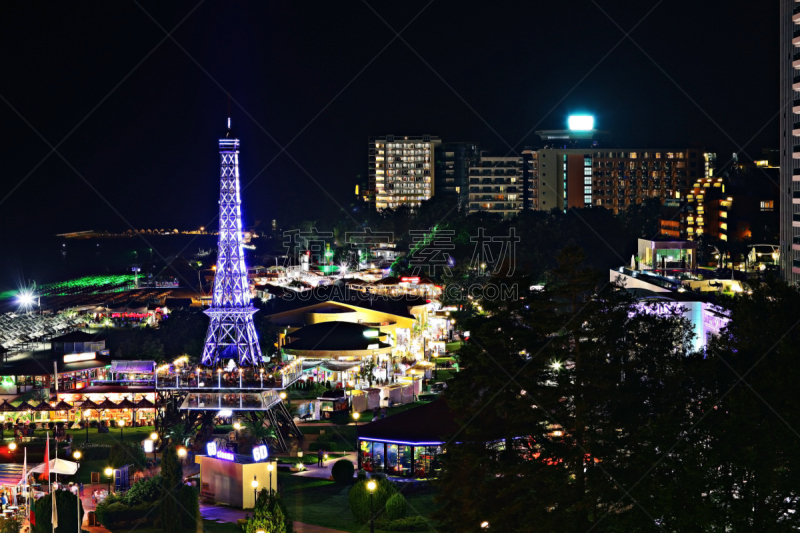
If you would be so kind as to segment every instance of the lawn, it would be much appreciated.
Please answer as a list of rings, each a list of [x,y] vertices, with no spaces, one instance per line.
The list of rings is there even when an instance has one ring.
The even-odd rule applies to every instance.
[[[452,342],[446,343],[446,351],[449,352],[453,352],[459,350],[462,345],[461,341],[456,341]]]
[[[202,531],[205,533],[242,533],[242,529],[235,523],[219,523],[214,521],[202,520],[202,522],[198,524],[198,528],[186,529],[184,533],[194,533],[197,531]],[[134,531],[137,533],[162,533],[161,529],[149,527],[137,527],[133,528],[124,528],[123,532]]]
[[[328,527],[354,533],[366,531],[365,525],[356,523],[350,512],[348,494],[350,485],[338,485],[330,481],[291,475],[284,473],[279,473],[279,478],[283,485],[283,498],[292,519],[304,523]],[[428,490],[424,492],[405,494],[409,505],[409,515],[420,514],[427,517],[435,508],[432,491]]]

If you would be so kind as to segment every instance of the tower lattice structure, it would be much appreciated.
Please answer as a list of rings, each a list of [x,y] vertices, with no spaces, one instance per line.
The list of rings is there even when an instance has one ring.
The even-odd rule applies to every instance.
[[[252,317],[257,310],[251,305],[243,247],[241,215],[241,203],[238,160],[239,142],[232,133],[229,119],[226,137],[219,140],[219,146],[221,166],[220,181],[218,254],[211,307],[205,311],[210,320],[202,358],[202,365],[213,366],[224,360],[233,359],[241,366],[255,366],[261,362],[261,352]]]

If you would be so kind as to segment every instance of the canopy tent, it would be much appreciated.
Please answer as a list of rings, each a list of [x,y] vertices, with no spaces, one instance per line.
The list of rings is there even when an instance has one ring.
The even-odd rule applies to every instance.
[[[97,409],[102,410],[117,409],[117,404],[111,401],[110,401],[107,396],[106,399],[97,406]]]
[[[14,410],[19,411],[32,411],[34,410],[34,406],[33,406],[26,401],[24,401]]]
[[[43,401],[34,407],[33,411],[39,412],[50,411],[54,410],[52,406],[46,401]]]
[[[155,404],[147,399],[145,398],[140,399],[136,404],[136,409],[150,409],[155,408]]]
[[[76,462],[68,461],[64,459],[57,458],[49,461],[50,472],[52,473],[64,475],[73,475],[77,472],[78,466]],[[44,473],[45,466],[44,462],[31,470],[32,473]]]
[[[69,404],[63,400],[60,400],[53,408],[53,410],[58,411],[68,411],[74,408]]]
[[[15,412],[18,410],[6,400],[3,400],[2,404],[0,404],[0,412]]]
[[[136,408],[136,404],[132,402],[126,397],[124,399],[117,404],[117,409],[134,409]]]
[[[88,410],[91,409],[96,410],[98,409],[98,405],[96,403],[89,399],[87,399],[80,404],[80,409],[84,410]]]
[[[111,373],[153,373],[155,370],[155,361],[112,361]]]

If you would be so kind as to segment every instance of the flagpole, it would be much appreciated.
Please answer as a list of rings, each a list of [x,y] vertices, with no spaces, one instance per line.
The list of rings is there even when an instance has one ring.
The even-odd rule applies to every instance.
[[[52,489],[51,475],[49,467],[49,430],[46,434],[47,444],[46,448],[47,452],[46,454],[45,461],[47,465],[48,479],[48,487],[50,495],[52,500],[54,500],[55,496]],[[53,525],[52,529],[53,533],[55,533],[55,526]],[[51,510],[51,525],[53,519]],[[55,507],[54,506],[51,502],[51,507]]]

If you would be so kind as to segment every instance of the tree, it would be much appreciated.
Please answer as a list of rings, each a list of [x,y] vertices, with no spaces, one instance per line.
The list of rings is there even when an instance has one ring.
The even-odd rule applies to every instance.
[[[626,487],[632,487],[690,423],[684,414],[689,399],[682,389],[688,364],[699,357],[691,353],[691,327],[677,312],[632,300],[625,292],[603,287],[597,272],[586,266],[579,248],[565,248],[556,258],[556,267],[546,273],[545,290],[531,292],[525,278],[518,280],[520,299],[487,303],[491,314],[470,319],[465,327],[473,334],[460,353],[464,366],[444,395],[463,428],[447,442],[447,453],[442,456],[438,518],[444,529],[466,531],[485,520],[501,531],[529,531],[533,523],[539,531],[633,531],[653,528],[653,518],[664,510],[660,500],[653,511],[653,498],[669,500],[679,487],[658,485],[675,466],[674,460],[662,460],[657,469],[662,476],[637,484],[637,502],[647,501],[648,513],[627,496]]]
[[[286,515],[285,508],[276,493],[270,495],[265,487],[259,493],[254,510],[254,514],[252,518],[248,517],[244,528],[244,533],[256,533],[261,530],[267,533],[292,533],[292,527],[291,522]]]
[[[163,453],[162,460],[161,476],[163,497],[160,507],[160,511],[161,529],[166,533],[178,533],[181,529],[181,515],[184,511],[178,505],[181,488],[183,484],[183,470],[174,443],[170,443]]]
[[[725,329],[709,343],[707,360],[702,372],[697,373],[695,388],[701,401],[693,412],[699,423],[683,447],[692,460],[686,469],[698,473],[687,489],[697,494],[695,503],[685,512],[704,517],[706,530],[789,532],[800,527],[800,511],[796,494],[800,481],[800,453],[798,449],[800,418],[794,399],[800,372],[797,362],[800,358],[800,292],[780,281],[769,278],[764,284],[752,287],[751,291],[724,302],[729,321]]]
[[[52,498],[55,494],[58,520],[58,525],[57,529],[59,533],[80,533],[78,525],[78,520],[82,521],[84,513],[82,502],[79,503],[77,497],[69,491],[61,490],[57,490],[50,494],[46,495],[35,502],[35,513],[36,525],[32,527],[32,533],[52,533]]]

